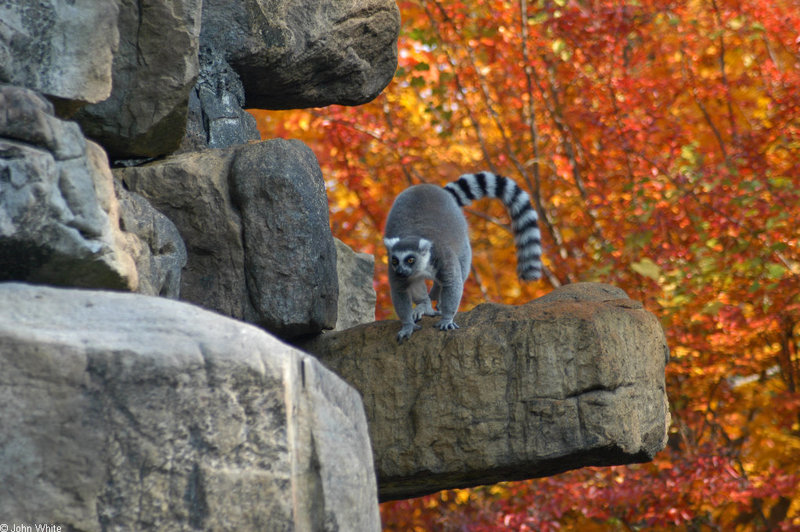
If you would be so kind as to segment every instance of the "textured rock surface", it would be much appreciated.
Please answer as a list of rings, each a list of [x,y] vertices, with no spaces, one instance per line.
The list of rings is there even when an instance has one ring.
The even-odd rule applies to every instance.
[[[0,5],[0,81],[29,88],[56,98],[81,102],[98,102],[110,96],[112,82],[112,59],[118,43],[117,19],[118,9],[116,2],[99,2],[95,0],[73,0],[69,2],[58,0],[4,0]]]
[[[244,85],[248,107],[279,109],[323,106],[335,103],[353,105],[370,101],[390,82],[396,68],[397,56],[396,44],[400,22],[399,11],[394,0],[357,0],[314,2],[295,0],[246,0],[234,3],[227,0],[204,0],[201,44],[222,52],[239,75]]]
[[[118,226],[118,204],[113,188],[113,180],[105,153],[99,146],[85,140],[77,124],[54,118],[52,104],[30,90],[9,86],[0,86],[0,280],[12,279],[71,286],[136,290],[139,284],[134,261],[126,249],[126,237]]]
[[[205,48],[200,50],[200,74],[196,85],[190,94],[188,118],[185,137],[182,143],[180,151],[197,151],[208,148],[225,148],[261,139],[254,116],[244,110],[244,90],[238,76],[220,54]]]
[[[237,319],[244,319],[249,304],[244,277],[244,251],[241,235],[241,220],[232,203],[228,181],[235,150],[208,150],[203,152],[180,154],[145,166],[113,170],[115,177],[124,182],[128,189],[142,195],[158,210],[166,215],[177,227],[186,245],[188,257],[181,279],[181,298]]]
[[[296,140],[275,139],[248,146],[238,152],[232,167],[232,177],[234,200],[241,214],[245,257],[245,277],[249,296],[255,315],[248,320],[287,338],[316,333],[323,329],[331,329],[336,325],[338,292],[336,268],[336,250],[330,229],[327,198],[322,174],[315,155],[305,144]]]
[[[128,238],[125,248],[135,261],[139,280],[138,293],[178,299],[180,294],[181,269],[186,265],[187,257],[186,248],[175,225],[165,216],[156,210],[142,197],[125,189],[116,179],[114,185],[115,194],[119,202],[119,225]]]
[[[87,136],[100,142],[112,158],[155,157],[174,152],[182,140],[186,123],[189,95],[198,77],[198,48],[202,0],[179,0],[168,2],[161,0],[120,0],[119,28],[120,34],[120,45],[113,62],[113,89],[108,100],[84,108],[76,116]]]
[[[323,335],[303,346],[362,393],[369,422],[381,499],[407,498],[443,489],[550,475],[583,466],[619,464],[646,461],[665,446],[669,418],[663,373],[669,351],[658,319],[616,287],[596,284],[567,285],[544,297],[519,307],[485,304],[459,315],[460,330],[441,332],[433,328],[434,318],[423,319],[423,329],[399,347],[394,339],[400,324],[392,320]]]
[[[279,139],[230,149],[181,154],[146,166],[114,170],[115,174],[133,191],[142,195],[176,224],[186,244],[189,258],[182,277],[181,298],[230,316],[255,323],[282,337],[317,333],[324,328],[334,328],[336,317],[337,291],[335,250],[329,227],[326,197],[318,164],[312,152],[300,142]]]
[[[373,286],[374,272],[374,256],[366,253],[357,253],[339,239],[335,239],[337,262],[337,272],[339,288],[337,322],[334,330],[343,330],[361,324],[373,322],[375,318],[376,292]]]
[[[0,402],[0,514],[7,523],[57,523],[71,530],[380,530],[374,473],[364,414],[358,393],[314,360],[253,327],[183,303],[132,294],[55,289],[2,282],[0,292]]]

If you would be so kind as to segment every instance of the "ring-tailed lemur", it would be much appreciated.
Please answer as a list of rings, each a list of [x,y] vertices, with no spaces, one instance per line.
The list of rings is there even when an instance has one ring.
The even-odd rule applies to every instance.
[[[457,311],[471,264],[471,249],[466,221],[460,207],[468,205],[474,200],[486,197],[500,198],[510,212],[518,259],[517,271],[520,279],[531,280],[541,278],[541,240],[537,214],[531,205],[529,195],[508,178],[486,172],[462,175],[459,179],[443,187],[427,184],[412,186],[397,196],[387,218],[384,241],[390,261],[389,276],[393,305],[403,325],[396,338],[401,343],[421,327],[415,324],[424,315],[442,315],[436,326],[443,331],[458,328],[453,319]],[[433,286],[428,294],[425,279],[433,279]],[[438,300],[438,310],[434,310],[431,300]]]

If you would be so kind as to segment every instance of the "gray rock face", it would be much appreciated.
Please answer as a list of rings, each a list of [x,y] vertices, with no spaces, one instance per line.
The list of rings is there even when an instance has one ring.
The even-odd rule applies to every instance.
[[[244,319],[249,303],[244,277],[244,249],[241,237],[241,220],[232,203],[229,185],[229,177],[236,150],[208,150],[202,152],[181,154],[141,167],[114,169],[114,175],[130,190],[143,196],[158,210],[163,213],[176,225],[187,247],[188,259],[181,278],[181,298],[233,318]]]
[[[412,497],[443,489],[545,476],[589,465],[609,465],[647,461],[665,446],[669,417],[664,374],[668,351],[664,334],[657,319],[616,287],[594,284],[568,285],[519,308],[486,303],[460,315],[460,330],[442,332],[433,328],[434,318],[423,319],[423,329],[401,346],[395,342],[399,321],[379,322],[321,336],[302,346],[361,392],[367,412],[382,500]]]
[[[339,283],[338,314],[335,330],[342,330],[362,324],[373,322],[375,317],[376,293],[373,286],[374,272],[374,256],[366,253],[357,253],[339,239],[334,239],[336,247],[337,263],[337,274]]]
[[[167,2],[160,0],[120,0],[119,28],[120,34],[120,45],[113,62],[113,91],[107,100],[84,108],[76,116],[87,136],[101,142],[112,158],[156,157],[176,151],[184,135],[189,97],[198,75],[198,48],[202,0],[182,0]]]
[[[114,170],[116,175],[133,191],[142,195],[176,224],[187,246],[189,260],[182,277],[181,298],[229,316],[255,323],[284,338],[317,333],[324,328],[334,328],[336,317],[337,291],[335,249],[329,227],[327,201],[319,168],[313,153],[300,142],[279,139],[230,149],[181,154],[146,166]]]
[[[283,337],[289,338],[318,332],[335,326],[337,317],[338,283],[336,271],[336,250],[330,230],[327,198],[321,171],[314,153],[300,141],[276,139],[248,146],[239,151],[232,165],[233,198],[241,213],[242,230],[245,252],[245,277],[249,296],[255,315],[249,320]]]
[[[129,236],[126,248],[135,261],[139,280],[138,293],[178,299],[180,295],[181,270],[187,263],[187,254],[185,246],[175,225],[165,216],[156,210],[142,197],[125,189],[116,179],[114,185],[115,194],[119,202],[119,226]]]
[[[244,90],[238,76],[220,54],[207,49],[200,49],[200,74],[196,85],[190,94],[188,119],[185,137],[180,151],[197,151],[208,148],[225,148],[261,139],[254,117],[243,109],[245,103]]]
[[[5,283],[0,284],[0,401],[0,515],[9,523],[57,523],[71,530],[380,530],[375,479],[363,408],[357,393],[316,361],[255,328],[179,302],[131,294],[69,290]]]
[[[289,109],[337,104],[355,105],[372,100],[391,80],[396,68],[397,57],[396,42],[399,31],[399,11],[394,0],[352,0],[332,2],[306,2],[299,0],[249,0],[233,3],[226,0],[204,0],[201,44],[222,52],[239,75],[245,88],[247,106],[268,109]]]
[[[99,2],[95,0],[75,0],[68,2],[57,0],[4,0],[0,5],[0,82],[26,87],[56,98],[84,103],[102,101],[110,95],[112,81],[112,59],[118,43],[117,19],[118,9],[116,2]]]
[[[59,285],[136,290],[139,278],[133,260],[126,249],[124,236],[118,227],[118,205],[113,189],[113,180],[105,154],[99,146],[85,140],[77,124],[54,118],[52,105],[39,95],[18,87],[0,86],[0,280],[24,280]]]

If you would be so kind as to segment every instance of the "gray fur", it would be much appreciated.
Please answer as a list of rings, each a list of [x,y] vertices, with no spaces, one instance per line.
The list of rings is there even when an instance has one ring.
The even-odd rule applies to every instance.
[[[536,212],[531,206],[528,195],[508,178],[484,172],[479,174],[464,174],[459,180],[442,187],[426,184],[412,186],[397,196],[387,219],[384,240],[389,257],[389,279],[393,304],[403,326],[396,338],[401,343],[421,327],[415,324],[425,315],[442,317],[436,325],[442,331],[459,327],[453,320],[461,299],[464,285],[469,273],[472,256],[466,221],[460,207],[482,197],[499,197],[511,213],[518,254],[518,273],[521,279],[535,279],[541,276],[541,244]],[[428,294],[425,279],[433,280],[433,286]],[[432,300],[438,301],[438,310],[433,309]]]

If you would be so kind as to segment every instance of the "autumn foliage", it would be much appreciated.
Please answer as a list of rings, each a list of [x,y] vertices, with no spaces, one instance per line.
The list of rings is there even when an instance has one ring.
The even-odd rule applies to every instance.
[[[468,211],[475,258],[461,310],[487,300],[519,304],[570,281],[600,281],[620,286],[660,318],[673,353],[666,375],[673,419],[668,447],[650,464],[608,468],[589,468],[544,479],[459,490],[381,505],[386,530],[594,530],[680,527],[693,530],[800,529],[800,107],[800,4],[792,1],[736,0],[633,1],[585,0],[400,0],[403,22],[396,79],[377,100],[365,106],[274,113],[255,111],[264,137],[301,137],[315,150],[327,180],[334,234],[356,249],[377,254],[378,316],[392,315],[380,237],[391,200],[406,186],[421,182],[445,184],[462,173],[487,169],[512,177],[530,192],[541,218],[547,274],[541,282],[523,285],[516,280],[514,251],[507,218],[499,202],[481,202]]]

